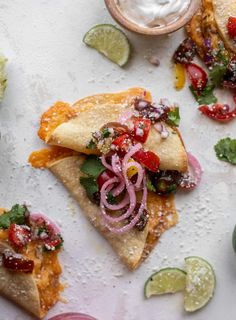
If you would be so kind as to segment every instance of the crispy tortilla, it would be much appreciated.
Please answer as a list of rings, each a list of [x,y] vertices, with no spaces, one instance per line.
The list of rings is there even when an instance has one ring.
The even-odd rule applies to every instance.
[[[67,107],[60,104],[59,109],[57,104],[43,114],[41,121],[41,126],[39,131],[39,135],[46,143],[71,149],[84,154],[98,154],[98,150],[89,149],[87,147],[92,137],[92,133],[99,131],[104,124],[111,122],[118,121],[121,114],[128,110],[132,109],[130,102],[138,97],[144,97],[148,100],[151,100],[151,94],[140,88],[135,88],[127,91],[115,94],[103,94],[89,97],[81,100],[74,104],[70,109],[70,115],[68,118],[64,113]],[[166,125],[170,134],[167,139],[162,139],[159,132],[153,129],[150,132],[148,140],[144,146],[149,150],[157,154],[160,158],[161,164],[160,168],[163,170],[176,170],[184,173],[187,169],[187,154],[181,138],[178,131]],[[57,112],[59,114],[58,125],[55,125],[57,116]],[[72,110],[77,114],[71,117]]]
[[[42,318],[43,316],[41,310],[39,292],[36,283],[34,279],[33,274],[17,273],[9,271],[5,267],[0,266],[0,294],[11,300],[16,303],[23,308],[34,315],[38,318]],[[5,241],[0,241],[0,253],[7,249],[14,253],[14,251]]]
[[[229,37],[227,27],[227,23],[230,16],[236,16],[236,1],[234,0],[212,0],[213,5],[213,9],[216,23],[217,23],[218,30],[220,34],[224,41],[226,48],[227,48],[235,53],[236,53],[236,45],[234,40]]]
[[[80,178],[83,174],[81,173],[79,168],[84,160],[84,156],[78,155],[54,161],[48,164],[48,168],[54,173],[78,202],[83,212],[91,223],[104,237],[110,244],[118,256],[129,269],[133,270],[137,268],[140,264],[150,253],[160,236],[163,232],[176,224],[178,220],[178,216],[175,207],[173,197],[167,198],[162,198],[154,194],[148,193],[147,208],[150,215],[149,221],[145,229],[141,232],[134,229],[122,235],[116,235],[112,233],[105,227],[101,217],[99,207],[89,201],[85,191],[80,182]]]
[[[43,259],[40,258],[40,254],[37,255],[35,245],[32,240],[22,254],[27,257],[26,258],[34,261],[34,270],[32,274],[29,274],[17,272],[12,272],[0,265],[0,295],[5,297],[14,302],[36,317],[40,319],[44,318],[52,306],[59,300],[60,292],[63,288],[59,281],[59,277],[61,273],[61,268],[58,260],[56,251],[48,253]],[[9,245],[8,238],[8,230],[0,230],[0,254],[7,249],[13,253],[16,251]],[[4,213],[6,210],[0,207],[0,215]]]

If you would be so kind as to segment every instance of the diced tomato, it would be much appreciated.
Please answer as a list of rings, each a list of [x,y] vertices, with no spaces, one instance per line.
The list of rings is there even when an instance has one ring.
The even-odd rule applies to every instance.
[[[112,145],[113,145],[119,150],[127,152],[129,148],[132,144],[132,142],[131,138],[129,134],[124,134],[120,136],[115,139],[112,143]]]
[[[57,249],[62,245],[63,241],[63,240],[60,235],[57,235],[53,238],[48,238],[44,240],[44,244],[45,248],[49,251],[53,251]]]
[[[186,65],[186,68],[189,79],[193,87],[196,91],[200,93],[205,87],[207,83],[208,79],[207,73],[200,67],[198,65],[191,63],[190,63]]]
[[[14,245],[17,247],[22,248],[31,240],[31,232],[29,228],[29,227],[15,224],[11,224],[9,230],[9,241]]]
[[[212,119],[221,122],[226,122],[230,121],[236,117],[236,107],[234,110],[230,111],[229,112],[229,107],[228,105],[220,104],[215,104],[211,106],[205,105],[201,106],[199,109],[203,114]]]
[[[32,260],[25,259],[19,255],[15,255],[3,253],[2,262],[4,267],[9,270],[14,271],[26,273],[32,273],[34,268],[34,261]]]
[[[110,179],[114,177],[115,175],[115,174],[108,170],[106,170],[100,174],[97,179],[97,183],[98,183],[99,190],[101,190],[102,187],[105,182]]]
[[[143,165],[149,170],[153,172],[157,172],[159,169],[160,164],[160,160],[158,156],[154,153],[150,151],[145,151],[141,149],[142,150],[140,150],[134,154],[133,158],[138,162]]]
[[[151,120],[142,118],[138,118],[134,120],[134,128],[133,133],[132,133],[135,140],[142,143],[145,143],[148,137],[150,131],[151,125]]]
[[[228,33],[231,38],[235,39],[236,37],[236,17],[230,16],[232,17],[229,17],[227,25]]]

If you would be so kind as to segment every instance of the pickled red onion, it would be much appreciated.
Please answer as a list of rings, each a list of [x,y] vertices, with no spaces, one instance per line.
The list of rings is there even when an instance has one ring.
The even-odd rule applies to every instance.
[[[203,171],[199,162],[196,158],[195,156],[188,152],[187,154],[188,156],[188,160],[190,168],[193,172],[192,175],[190,171],[189,170],[187,174],[183,175],[180,185],[183,189],[192,190],[200,183],[202,174]]]
[[[100,206],[102,216],[106,224],[106,227],[112,232],[117,234],[121,234],[128,231],[136,225],[140,218],[145,208],[146,208],[147,194],[145,171],[139,163],[135,161],[129,162],[132,156],[143,147],[141,144],[137,144],[131,147],[129,151],[125,156],[121,164],[120,159],[117,154],[112,155],[111,161],[111,165],[108,164],[105,156],[102,157],[102,161],[103,165],[115,174],[116,176],[110,179],[104,183],[101,189],[100,193],[101,197]],[[122,201],[117,205],[108,204],[107,197],[108,192],[111,192],[113,196],[119,195],[126,188],[127,192]],[[138,176],[135,185],[130,181],[127,175],[127,170],[131,167],[136,167]],[[133,217],[133,213],[135,209],[137,204],[136,191],[139,191],[142,184],[143,183],[142,189],[143,193],[142,201],[138,213]],[[125,208],[128,204],[129,206],[125,213],[114,217],[107,213],[106,209],[113,211],[117,211]],[[131,222],[121,227],[116,227],[109,224],[121,222],[131,217],[132,217]],[[118,186],[115,185],[118,183]]]
[[[139,209],[138,214],[134,217],[130,223],[126,225],[119,228],[110,226],[111,225],[106,225],[109,230],[110,231],[116,234],[122,234],[128,231],[134,227],[136,225],[140,218],[143,213],[143,210],[146,209],[147,195],[146,179],[144,176],[143,183],[143,195],[141,205]]]

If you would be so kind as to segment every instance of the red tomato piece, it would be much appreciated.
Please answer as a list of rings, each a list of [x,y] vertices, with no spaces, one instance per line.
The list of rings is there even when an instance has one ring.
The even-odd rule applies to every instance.
[[[149,170],[153,172],[157,172],[159,169],[160,164],[160,160],[158,156],[154,153],[150,151],[145,151],[141,149],[142,150],[140,150],[134,154],[133,158],[138,162],[143,165]]]
[[[14,245],[17,247],[22,248],[31,240],[31,232],[29,227],[15,224],[11,224],[9,230],[9,241]]]
[[[4,253],[3,252],[2,262],[4,267],[12,271],[14,271],[26,273],[32,273],[34,268],[34,261],[32,260],[25,259],[19,255],[8,255]]]
[[[198,65],[191,63],[190,63],[186,65],[186,68],[189,79],[193,87],[196,91],[200,93],[205,87],[207,83],[208,79],[207,73],[200,67]]]
[[[45,248],[49,251],[53,251],[59,248],[63,242],[63,240],[60,235],[58,235],[53,238],[48,238],[44,240],[44,244]]]
[[[211,106],[205,105],[201,106],[199,109],[203,114],[214,120],[221,122],[226,122],[230,121],[236,117],[236,107],[234,110],[230,111],[229,112],[229,107],[228,105],[220,104],[215,104]]]
[[[145,143],[148,137],[150,131],[151,125],[151,120],[142,118],[139,118],[134,120],[134,128],[133,133],[132,133],[135,140],[142,143]]]
[[[101,190],[102,187],[105,182],[110,179],[114,177],[115,175],[114,173],[108,170],[106,170],[100,174],[97,179],[97,183],[98,183],[99,190]]]
[[[115,139],[112,143],[112,145],[114,145],[119,150],[127,152],[129,148],[132,144],[132,142],[131,138],[129,134],[124,134],[120,136]]]
[[[227,25],[228,33],[230,37],[234,39],[235,37],[236,39],[236,17],[230,16],[232,17],[229,17]]]

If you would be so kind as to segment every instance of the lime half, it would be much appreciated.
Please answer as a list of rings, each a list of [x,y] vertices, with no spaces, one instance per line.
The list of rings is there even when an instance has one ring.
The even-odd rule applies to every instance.
[[[144,292],[146,298],[148,298],[154,295],[158,295],[170,293],[176,293],[176,292],[184,290],[186,285],[186,272],[180,269],[176,268],[165,268],[153,274],[147,281],[145,285]]]
[[[208,262],[201,258],[197,257],[189,257],[185,259],[187,276],[186,279],[186,289],[184,295],[184,307],[187,312],[193,312],[205,306],[213,296],[216,282],[215,274],[213,268]]]
[[[130,56],[131,48],[129,41],[125,34],[119,29],[112,25],[108,24],[100,24],[102,25],[97,25],[90,29],[85,35],[83,40],[85,44],[95,49],[104,55],[109,59],[120,66],[124,66],[128,61]]]

